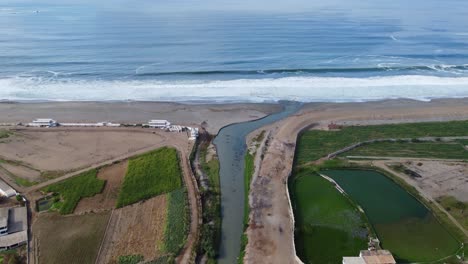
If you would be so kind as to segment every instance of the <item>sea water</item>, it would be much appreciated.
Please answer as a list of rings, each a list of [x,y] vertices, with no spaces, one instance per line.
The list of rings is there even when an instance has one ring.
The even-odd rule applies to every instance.
[[[161,1],[141,0],[137,1],[45,0],[39,1],[17,0],[0,1],[0,100],[91,100],[224,101],[274,101],[278,100],[317,101],[361,101],[391,98],[409,98],[425,100],[468,96],[468,2],[459,0],[371,1],[344,0],[316,1],[226,1],[197,1],[193,0]]]

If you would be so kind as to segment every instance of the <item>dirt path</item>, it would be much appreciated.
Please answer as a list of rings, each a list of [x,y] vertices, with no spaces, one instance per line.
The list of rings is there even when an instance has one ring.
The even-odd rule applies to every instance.
[[[179,149],[180,153],[182,153],[181,157],[181,165],[183,173],[184,181],[187,188],[191,216],[190,225],[190,230],[187,239],[186,243],[181,253],[176,260],[177,263],[194,263],[196,255],[195,252],[195,247],[198,241],[199,233],[199,227],[202,223],[201,212],[201,199],[200,199],[198,186],[194,175],[193,174],[188,158],[193,144],[188,149],[184,150]]]

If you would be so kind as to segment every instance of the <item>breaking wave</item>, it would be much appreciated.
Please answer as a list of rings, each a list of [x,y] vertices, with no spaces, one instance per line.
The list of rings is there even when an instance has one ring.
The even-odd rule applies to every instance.
[[[85,80],[26,77],[0,78],[0,99],[15,101],[40,100],[61,101],[123,101],[127,100],[146,101],[248,101],[255,102],[285,100],[292,100],[305,102],[322,101],[341,102],[364,101],[397,98],[407,98],[419,100],[429,100],[435,98],[451,98],[468,97],[468,77],[443,77],[416,75],[392,76],[360,78],[328,77],[313,77],[307,76],[257,79],[169,81],[153,80]]]

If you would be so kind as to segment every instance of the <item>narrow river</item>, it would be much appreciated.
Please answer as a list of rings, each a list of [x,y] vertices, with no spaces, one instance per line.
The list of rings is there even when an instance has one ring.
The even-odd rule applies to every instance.
[[[300,105],[299,103],[288,102],[283,104],[284,108],[283,111],[273,114],[258,120],[230,125],[222,128],[214,140],[220,163],[221,210],[222,224],[219,264],[232,264],[237,263],[237,258],[240,252],[240,241],[243,230],[244,192],[243,172],[244,170],[244,157],[247,147],[245,143],[247,134],[261,127],[282,119],[295,112],[299,109]]]

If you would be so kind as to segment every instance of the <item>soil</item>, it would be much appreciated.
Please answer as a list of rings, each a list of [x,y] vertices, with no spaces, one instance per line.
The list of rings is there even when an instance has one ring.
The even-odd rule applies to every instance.
[[[76,208],[75,209],[74,214],[82,214],[88,212],[96,212],[106,210],[111,210],[115,208],[121,186],[127,170],[128,162],[127,160],[100,169],[96,177],[106,181],[105,186],[102,193],[95,195],[96,196],[81,199]]]
[[[35,181],[39,181],[41,179],[40,175],[41,175],[39,171],[31,169],[27,167],[19,165],[16,165],[8,163],[2,163],[1,162],[0,167],[2,167],[9,172],[14,175],[21,178],[26,179],[33,182]]]
[[[112,212],[111,216],[98,259],[96,263],[118,263],[118,257],[121,256],[138,254],[143,255],[145,260],[152,260],[162,255],[161,251],[158,244],[162,242],[164,237],[164,228],[166,221],[166,195],[160,195],[144,202],[117,209]]]

